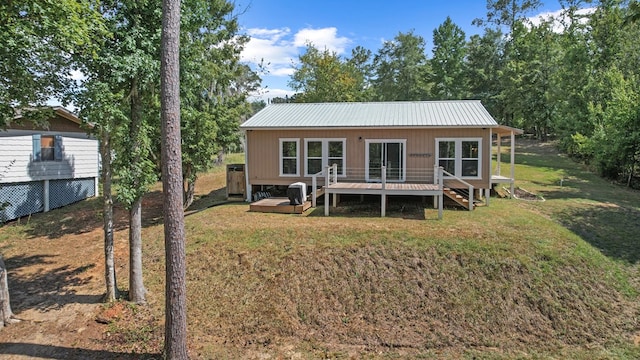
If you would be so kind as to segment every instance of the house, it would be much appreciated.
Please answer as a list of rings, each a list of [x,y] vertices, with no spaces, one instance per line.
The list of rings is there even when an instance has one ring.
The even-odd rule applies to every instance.
[[[35,213],[57,208],[98,195],[99,157],[98,141],[88,136],[85,130],[80,127],[81,121],[76,115],[61,107],[52,107],[53,117],[48,120],[48,126],[42,127],[19,116],[3,130],[0,127],[0,203],[5,205],[0,213],[1,221],[7,221]]]
[[[293,103],[269,105],[240,126],[246,137],[246,179],[247,201],[252,201],[252,194],[270,186],[285,186],[299,181],[308,185],[315,200],[318,189],[326,195],[337,194],[382,194],[382,216],[386,195],[409,195],[432,196],[441,210],[443,195],[447,196],[472,210],[475,197],[486,195],[494,184],[501,182],[513,184],[514,178],[513,167],[514,159],[513,146],[511,156],[511,173],[506,176],[501,175],[499,164],[493,171],[492,154],[492,137],[498,136],[498,146],[504,136],[509,136],[513,144],[515,134],[522,134],[521,130],[499,125],[478,100],[453,101],[380,102],[358,103]]]

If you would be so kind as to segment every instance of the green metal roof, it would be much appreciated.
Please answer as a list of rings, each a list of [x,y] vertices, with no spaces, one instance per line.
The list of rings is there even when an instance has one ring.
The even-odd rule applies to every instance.
[[[456,100],[450,101],[383,102],[339,103],[301,103],[273,104],[269,105],[242,124],[240,128],[246,130],[259,129],[325,128],[405,128],[428,127],[497,127],[497,123],[484,107],[479,100]]]

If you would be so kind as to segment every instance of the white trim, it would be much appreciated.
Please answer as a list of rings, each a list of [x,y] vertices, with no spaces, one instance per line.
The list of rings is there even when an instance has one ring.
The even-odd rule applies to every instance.
[[[459,137],[455,138],[435,138],[435,151],[436,155],[435,164],[439,164],[440,159],[439,148],[439,142],[455,142],[455,169],[453,175],[462,179],[471,179],[473,180],[482,179],[482,150],[483,138],[477,137]],[[478,144],[478,155],[477,159],[478,163],[478,176],[462,176],[462,163],[464,159],[462,157],[462,142],[470,142],[475,140]],[[475,160],[470,158],[466,158],[466,160]]]
[[[300,138],[279,138],[279,152],[278,156],[279,162],[279,177],[300,177]],[[296,158],[295,156],[296,164],[296,174],[283,174],[283,161],[284,159],[282,155],[283,153],[283,142],[296,142]]]
[[[304,138],[304,177],[310,177],[314,175],[314,173],[309,173],[308,164],[309,157],[308,152],[308,142],[320,142],[322,147],[321,161],[322,163],[321,170],[333,164],[329,164],[329,142],[342,142],[342,171],[337,175],[340,177],[346,177],[346,158],[347,160],[346,151],[346,138]]]
[[[397,180],[389,180],[387,177],[387,182],[406,182],[406,170],[407,152],[406,139],[365,139],[365,181],[369,182],[378,181],[382,181],[379,179],[371,179],[369,176],[369,145],[372,143],[388,144],[389,143],[398,143],[402,144],[402,172],[401,179]]]
[[[244,146],[245,168],[245,192],[246,196],[245,201],[247,202],[251,202],[252,198],[252,191],[249,174],[249,163],[248,159],[249,159],[248,153],[249,145],[248,136],[246,131],[243,132],[244,136]]]
[[[372,130],[387,129],[391,130],[404,129],[414,130],[425,129],[429,130],[438,129],[478,129],[497,128],[497,124],[488,124],[484,125],[475,125],[467,126],[459,125],[455,126],[451,125],[435,125],[431,126],[427,125],[410,126],[412,125],[400,126],[383,125],[379,126],[311,126],[307,127],[303,126],[293,126],[271,127],[261,127],[257,126],[243,127],[241,125],[240,129],[246,131],[273,131],[296,130]]]

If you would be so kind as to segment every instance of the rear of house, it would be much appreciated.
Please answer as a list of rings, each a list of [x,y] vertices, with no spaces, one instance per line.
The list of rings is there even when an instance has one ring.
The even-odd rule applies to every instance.
[[[97,195],[98,183],[99,161],[98,141],[89,137],[80,127],[81,121],[73,114],[63,108],[57,107],[53,109],[54,116],[49,120],[46,129],[27,120],[11,124],[5,131],[0,130],[0,204],[6,204],[0,213],[1,221],[7,221],[31,214],[61,207]]]
[[[423,101],[418,102],[337,103],[307,104],[274,104],[267,107],[240,126],[246,134],[246,164],[247,200],[251,201],[253,193],[274,186],[284,186],[301,181],[311,186],[314,175],[322,172],[330,165],[337,164],[338,181],[374,183],[381,181],[384,168],[386,181],[392,183],[434,183],[438,167],[442,167],[446,178],[457,181],[461,187],[471,186],[476,190],[488,190],[492,185],[491,157],[492,151],[492,134],[509,130],[499,126],[479,101]]]

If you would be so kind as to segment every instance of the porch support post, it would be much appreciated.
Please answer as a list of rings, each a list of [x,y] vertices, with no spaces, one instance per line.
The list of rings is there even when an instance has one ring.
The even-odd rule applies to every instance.
[[[386,166],[383,165],[381,168],[381,217],[385,217],[386,211],[386,194],[385,190],[386,186]]]
[[[439,166],[438,171],[438,183],[440,191],[440,195],[438,197],[438,218],[440,221],[443,217],[443,199],[444,195],[443,182],[443,168]]]
[[[491,187],[492,184],[490,182],[490,187],[489,189],[485,189],[485,198],[486,206],[488,207],[490,203]]]
[[[43,183],[43,204],[44,208],[43,211],[47,213],[50,209],[50,197],[49,180],[44,180]]]
[[[497,134],[497,162],[496,175],[500,176],[501,174],[501,135],[499,134]]]
[[[510,188],[511,192],[511,196],[512,198],[514,193],[515,173],[515,135],[514,131],[511,131],[510,146],[511,151],[510,158],[510,171],[511,186]]]
[[[327,190],[328,189],[325,189],[325,193],[324,210],[324,214],[325,216],[329,216],[329,194]]]

